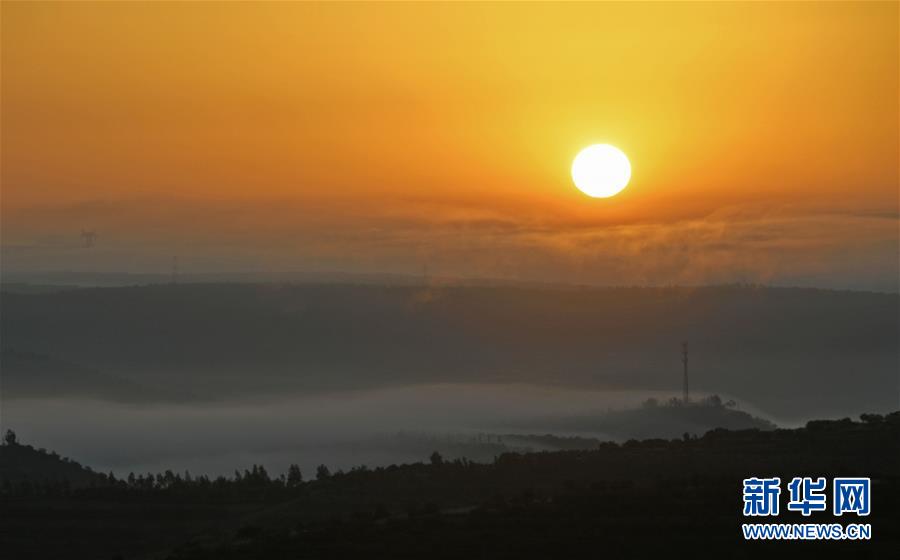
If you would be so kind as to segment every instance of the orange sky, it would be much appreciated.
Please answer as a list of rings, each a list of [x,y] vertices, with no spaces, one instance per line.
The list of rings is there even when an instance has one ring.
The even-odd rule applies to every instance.
[[[438,274],[620,284],[761,281],[896,289],[898,233],[898,7],[897,3],[444,4],[160,3],[2,3],[2,232],[4,269],[158,270],[176,253],[193,270],[325,270],[416,272],[426,263]],[[629,155],[634,170],[631,186],[613,199],[591,200],[572,187],[568,166],[579,149],[597,141],[615,144]],[[97,229],[101,240],[90,254],[76,249],[81,228]]]

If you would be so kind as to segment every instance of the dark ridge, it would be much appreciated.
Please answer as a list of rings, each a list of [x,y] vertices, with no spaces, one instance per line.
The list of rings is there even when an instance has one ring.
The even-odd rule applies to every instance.
[[[752,476],[779,476],[784,482],[795,476],[866,476],[872,478],[872,514],[863,520],[818,513],[813,523],[871,522],[874,533],[872,541],[808,543],[812,549],[861,557],[889,557],[900,543],[900,411],[888,415],[864,414],[861,420],[811,421],[802,429],[711,431],[701,437],[601,443],[592,449],[534,453],[507,453],[484,465],[461,459],[450,461],[433,452],[428,462],[372,469],[363,466],[334,474],[323,464],[310,482],[295,468],[276,478],[258,466],[217,480],[171,472],[120,479],[106,475],[86,486],[4,482],[0,511],[3,517],[0,548],[14,558],[101,558],[153,556],[181,560],[219,559],[384,557],[405,558],[470,556],[543,558],[581,556],[601,550],[617,556],[638,557],[697,554],[698,536],[721,557],[748,557],[770,547],[740,539],[742,479]],[[45,462],[38,451],[14,443],[0,447],[0,464],[6,465],[10,456]],[[777,521],[788,523],[810,522],[797,513],[785,512]]]

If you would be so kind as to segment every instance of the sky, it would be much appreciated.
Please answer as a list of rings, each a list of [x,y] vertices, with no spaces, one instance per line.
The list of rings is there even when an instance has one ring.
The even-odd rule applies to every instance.
[[[422,4],[2,2],[0,69],[0,262],[4,274],[54,270],[167,273],[176,254],[185,274],[219,272],[274,274],[319,271],[418,274],[425,268],[436,278],[481,278],[614,285],[711,284],[741,282],[898,291],[900,240],[898,3],[778,3]],[[632,160],[632,183],[613,199],[591,199],[573,187],[569,166],[580,149],[595,143],[613,143]],[[82,229],[99,233],[95,247],[81,248]]]

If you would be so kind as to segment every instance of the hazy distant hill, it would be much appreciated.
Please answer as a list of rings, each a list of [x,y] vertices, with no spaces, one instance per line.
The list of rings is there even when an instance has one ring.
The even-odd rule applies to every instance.
[[[681,383],[680,341],[690,340],[692,386],[701,391],[729,395],[773,413],[797,417],[840,414],[857,409],[886,410],[896,405],[898,390],[898,294],[747,287],[682,288],[416,287],[412,286],[193,284],[68,290],[54,293],[3,293],[0,332],[3,349],[42,354],[135,379],[149,385],[212,395],[343,389],[442,381],[515,381],[597,388],[677,390]]]
[[[180,401],[189,399],[191,395],[178,393],[157,387],[150,387],[87,367],[37,354],[4,349],[0,355],[0,362],[4,395],[18,397],[67,397],[72,396],[91,397],[126,402],[149,401]]]
[[[659,438],[678,438],[685,434],[700,435],[714,429],[740,430],[745,429],[774,430],[778,427],[768,420],[754,416],[744,411],[735,409],[736,403],[723,404],[717,395],[685,405],[679,400],[659,404],[653,399],[646,401],[642,407],[591,414],[573,415],[565,417],[537,418],[521,427],[525,429],[542,429],[597,434],[616,440]]]

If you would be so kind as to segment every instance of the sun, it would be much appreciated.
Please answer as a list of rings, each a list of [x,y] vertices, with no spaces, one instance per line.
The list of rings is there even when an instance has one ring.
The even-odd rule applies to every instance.
[[[616,195],[626,187],[631,177],[631,165],[626,155],[620,149],[608,144],[596,144],[587,147],[580,151],[573,161],[571,172],[574,183],[578,189],[589,196],[597,198],[607,198]]]

